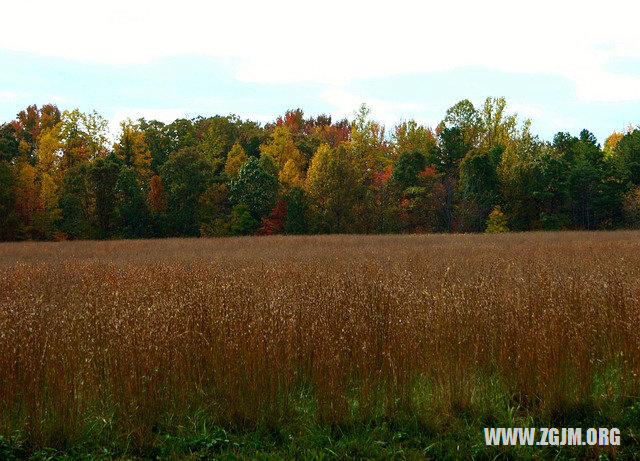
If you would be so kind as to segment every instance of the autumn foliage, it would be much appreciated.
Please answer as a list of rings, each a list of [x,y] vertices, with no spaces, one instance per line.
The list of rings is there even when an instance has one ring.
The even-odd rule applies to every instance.
[[[365,104],[354,112],[352,119],[334,120],[328,115],[306,116],[301,109],[290,110],[265,125],[233,115],[179,119],[167,124],[154,120],[123,120],[117,133],[110,133],[108,121],[95,112],[61,111],[54,105],[30,106],[0,128],[0,240],[101,239],[276,234],[474,232],[485,232],[492,210],[500,207],[504,223],[501,228],[515,231],[578,229],[590,230],[638,227],[633,195],[640,187],[640,131],[631,127],[626,133],[614,133],[601,145],[586,128],[577,135],[561,132],[546,142],[530,132],[530,122],[508,112],[505,98],[489,98],[479,107],[464,99],[449,108],[435,128],[408,119],[389,128],[376,121]],[[274,209],[277,202],[284,210],[297,210],[288,226]]]

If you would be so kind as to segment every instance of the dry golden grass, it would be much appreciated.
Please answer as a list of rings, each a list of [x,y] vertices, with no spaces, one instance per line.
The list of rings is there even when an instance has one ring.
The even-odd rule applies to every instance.
[[[0,244],[0,435],[21,434],[32,446],[64,446],[97,424],[133,438],[134,443],[147,444],[158,421],[179,423],[195,412],[203,412],[219,424],[247,427],[278,424],[308,412],[329,423],[366,419],[378,415],[391,418],[444,418],[500,393],[514,405],[543,412],[605,400],[638,395],[640,357],[640,232],[610,233],[537,233],[491,236],[478,235],[269,237],[264,238]]]

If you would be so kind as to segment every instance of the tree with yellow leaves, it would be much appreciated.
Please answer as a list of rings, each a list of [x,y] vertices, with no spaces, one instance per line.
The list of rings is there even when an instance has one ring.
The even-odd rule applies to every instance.
[[[16,196],[15,209],[18,220],[18,234],[20,238],[25,239],[39,238],[40,230],[38,224],[39,221],[38,216],[42,210],[42,203],[40,197],[40,188],[37,179],[37,169],[24,160],[13,165],[15,181],[15,188]]]
[[[311,201],[311,208],[314,231],[326,233],[343,232],[351,232],[354,228],[355,218],[356,192],[358,188],[357,173],[346,157],[345,153],[332,150],[328,144],[322,144],[312,158],[305,184],[306,191]]]
[[[504,233],[509,232],[508,221],[506,215],[502,211],[500,206],[495,206],[489,216],[487,220],[487,225],[485,233]]]
[[[270,157],[281,171],[289,160],[291,160],[296,169],[303,175],[306,164],[306,160],[300,151],[296,146],[293,140],[292,134],[286,126],[277,126],[271,136],[271,141],[267,144],[260,146],[261,153]]]
[[[145,133],[140,129],[139,125],[128,119],[121,123],[121,132],[119,140],[114,146],[114,153],[119,159],[123,161],[124,165],[132,168],[141,178],[146,179],[150,178],[152,174],[151,167],[151,153],[145,141]]]
[[[64,163],[64,167],[68,169],[82,162],[107,156],[108,150],[108,122],[96,112],[90,113],[83,113],[76,109],[72,111],[65,111],[62,115],[60,131],[60,137],[63,143]]]
[[[313,197],[321,195],[321,190],[318,190],[321,186],[323,172],[328,168],[328,163],[330,162],[332,153],[331,148],[328,144],[322,144],[317,150],[311,160],[305,183],[305,190],[309,196]]]
[[[619,142],[624,136],[624,134],[619,132],[614,132],[605,140],[604,147],[604,157],[608,158],[612,157],[614,154],[617,146]]]
[[[43,238],[51,238],[54,234],[54,225],[59,219],[61,215],[61,211],[58,205],[59,198],[58,193],[58,186],[52,176],[45,172],[42,172],[40,178],[40,201],[42,208],[39,219],[39,225]]]
[[[304,172],[299,169],[295,162],[289,158],[280,172],[278,177],[279,181],[283,187],[284,191],[287,192],[296,187],[303,187],[304,183]]]
[[[396,125],[392,134],[393,144],[393,155],[396,160],[401,154],[418,152],[427,158],[430,156],[436,145],[436,139],[431,129],[419,124],[413,119],[408,121],[403,121]]]
[[[355,114],[355,120],[352,122],[351,129],[350,141],[343,143],[345,152],[349,157],[350,163],[354,166],[358,181],[363,184],[370,183],[378,172],[382,171],[391,163],[391,159],[388,155],[388,145],[385,139],[385,131],[384,126],[369,118],[370,109],[363,103],[360,108]]]
[[[240,144],[236,142],[232,147],[227,156],[225,167],[225,172],[230,179],[233,180],[237,179],[238,172],[242,166],[248,159],[248,157],[245,151]]]
[[[63,145],[61,139],[61,122],[52,127],[43,129],[40,133],[37,143],[36,157],[38,169],[43,173],[54,176],[58,169],[62,154],[62,149]]]
[[[493,98],[489,97],[485,101],[483,108],[480,114],[482,123],[481,145],[486,149],[491,149],[497,146],[501,146],[504,149],[508,148],[517,138],[518,134],[518,118],[517,114],[510,114],[506,113],[506,99],[502,97],[498,98]],[[528,126],[529,122],[525,120],[524,124]]]

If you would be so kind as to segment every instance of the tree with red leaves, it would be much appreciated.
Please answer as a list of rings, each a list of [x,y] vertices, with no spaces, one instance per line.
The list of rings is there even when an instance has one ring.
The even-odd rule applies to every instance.
[[[286,204],[283,200],[279,200],[273,208],[269,217],[262,218],[259,233],[262,235],[270,235],[281,234],[283,233],[287,218],[286,213]]]

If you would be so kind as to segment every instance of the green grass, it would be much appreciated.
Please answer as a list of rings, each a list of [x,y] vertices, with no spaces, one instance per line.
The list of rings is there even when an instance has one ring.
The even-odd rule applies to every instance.
[[[381,409],[379,416],[365,419],[358,417],[357,406],[353,401],[353,419],[347,423],[331,424],[316,413],[309,393],[297,394],[297,411],[289,421],[266,423],[250,428],[232,424],[223,427],[205,412],[197,411],[179,421],[170,415],[164,415],[154,425],[146,444],[137,443],[134,435],[123,432],[106,416],[87,416],[82,433],[65,449],[30,449],[19,434],[0,440],[0,459],[66,460],[85,459],[259,459],[263,460],[294,459],[527,459],[640,459],[640,400],[602,399],[595,395],[591,402],[563,406],[562,410],[546,412],[512,405],[514,399],[499,390],[493,393],[485,393],[465,406],[429,412],[419,417],[408,417],[400,413],[386,417]],[[617,447],[537,447],[523,446],[489,447],[485,445],[484,427],[583,427],[617,427],[621,429],[621,445]]]

